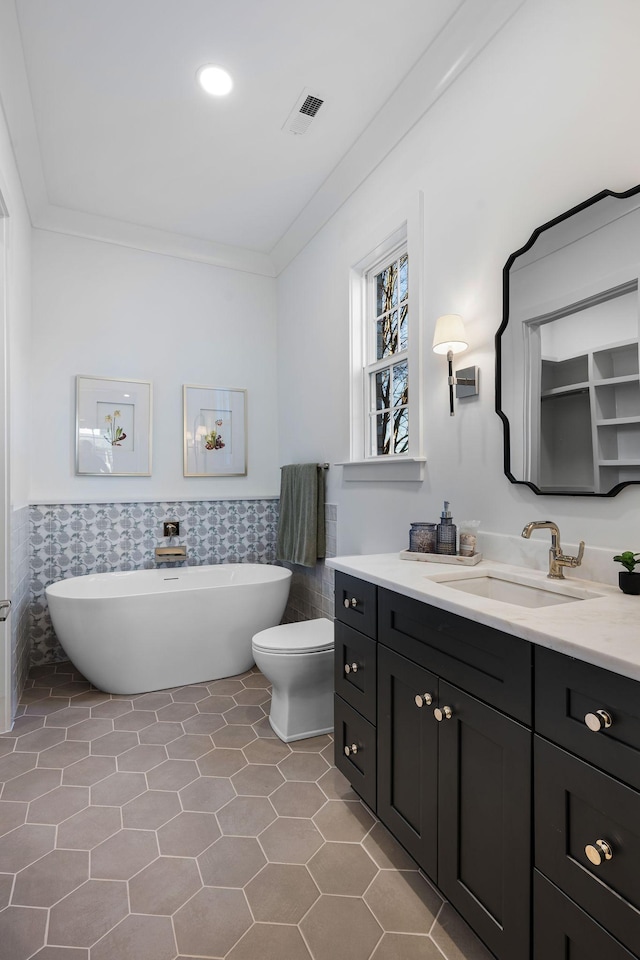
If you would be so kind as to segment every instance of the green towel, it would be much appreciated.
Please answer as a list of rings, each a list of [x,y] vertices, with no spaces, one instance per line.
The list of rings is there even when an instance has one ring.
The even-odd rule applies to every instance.
[[[285,465],[281,469],[281,483],[277,548],[276,559],[310,567],[315,566],[317,559],[325,557],[325,487],[324,470],[315,463]]]

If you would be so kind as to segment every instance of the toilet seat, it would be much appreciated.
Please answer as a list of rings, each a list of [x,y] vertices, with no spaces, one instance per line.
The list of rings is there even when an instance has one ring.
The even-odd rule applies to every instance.
[[[266,653],[287,655],[306,654],[329,651],[334,647],[333,634],[333,623],[324,617],[313,620],[284,624],[263,630],[255,635],[252,642],[253,648]]]

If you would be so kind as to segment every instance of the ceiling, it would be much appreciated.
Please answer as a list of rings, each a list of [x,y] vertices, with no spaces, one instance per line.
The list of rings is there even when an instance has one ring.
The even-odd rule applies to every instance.
[[[143,229],[149,236],[182,238],[183,250],[208,247],[210,254],[252,252],[264,260],[273,252],[368,132],[371,146],[362,159],[360,180],[413,122],[406,98],[416,99],[408,81],[420,82],[430,62],[456,76],[522,0],[395,0],[393,6],[376,0],[328,0],[312,5],[304,0],[60,0],[15,0],[15,8],[6,3],[0,26],[7,55],[0,90],[33,223],[87,235],[126,238]],[[306,135],[296,136],[281,129],[304,88],[326,100]],[[204,62],[225,65],[236,83],[227,98],[208,97],[196,84],[195,73]],[[431,78],[431,103],[442,91],[446,74]],[[478,15],[490,11],[493,17],[483,17],[485,37],[478,43]],[[438,52],[446,47],[450,55],[439,65]],[[342,191],[357,186],[353,175]],[[383,123],[386,114],[403,122]],[[430,104],[427,96],[417,115]]]

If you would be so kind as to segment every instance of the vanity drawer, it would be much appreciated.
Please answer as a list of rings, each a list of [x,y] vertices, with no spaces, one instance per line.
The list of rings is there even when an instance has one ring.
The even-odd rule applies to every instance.
[[[377,643],[342,622],[335,620],[335,691],[366,718],[374,724],[376,719],[376,669]]]
[[[634,787],[640,790],[640,683],[593,665],[541,647],[535,647],[535,727],[536,731]],[[587,726],[586,717],[595,725],[599,716],[602,723],[607,718],[597,711],[602,711],[611,718],[611,725],[594,731]]]
[[[348,575],[336,570],[335,579],[335,618],[375,640],[377,632],[376,615],[376,601],[377,587],[373,584]]]
[[[640,794],[581,760],[536,736],[534,740],[535,776],[535,865],[591,916],[636,954],[640,952]],[[609,845],[612,858],[606,859],[598,849],[598,840]],[[593,855],[600,855],[603,861],[595,866],[584,851],[589,846]]]
[[[414,599],[383,589],[378,590],[378,639],[401,654],[524,723],[531,724],[532,702],[532,649],[528,642]]]
[[[617,960],[637,960],[634,956],[552,884],[535,870],[534,875],[534,919],[533,960]]]
[[[347,778],[355,790],[375,813],[376,805],[376,728],[361,716],[340,697],[336,695],[334,699],[334,717],[335,765]]]

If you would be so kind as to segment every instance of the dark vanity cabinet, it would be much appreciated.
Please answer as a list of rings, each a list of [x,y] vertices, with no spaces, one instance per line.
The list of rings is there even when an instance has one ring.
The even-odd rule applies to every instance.
[[[530,952],[529,908],[531,876],[530,829],[531,807],[531,647],[527,643],[387,590],[377,588],[377,621],[369,636],[355,636],[342,620],[355,608],[343,604],[376,589],[368,583],[356,588],[351,577],[346,596],[342,573],[336,576],[336,763],[359,793],[498,957],[504,960],[526,960]],[[375,711],[371,710],[368,697],[375,674]],[[363,663],[350,653],[361,643]]]
[[[354,787],[499,960],[638,960],[640,956],[640,683],[358,579],[336,573],[336,763]]]
[[[530,932],[528,910],[522,910],[530,897],[531,737],[531,645],[395,592],[378,589],[378,815],[496,955],[507,960],[529,957]]]
[[[547,649],[536,648],[536,735],[534,739],[535,855],[536,878],[534,960],[586,960],[640,957],[640,742],[640,685],[635,681]]]
[[[334,720],[335,742],[335,762],[362,799],[376,812],[377,742],[376,730],[377,622],[377,588],[373,585],[341,573],[336,576],[335,596],[337,613],[335,624],[335,701]]]

